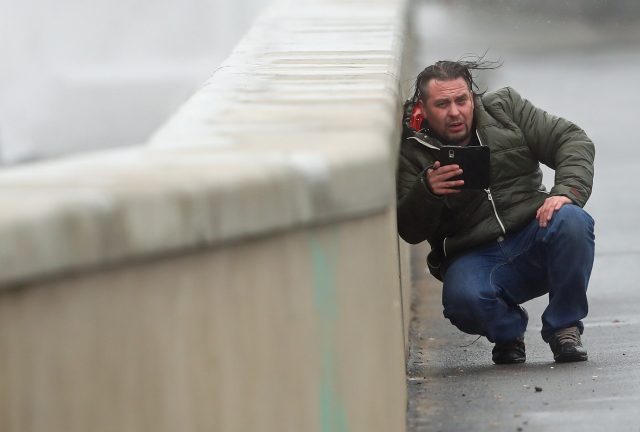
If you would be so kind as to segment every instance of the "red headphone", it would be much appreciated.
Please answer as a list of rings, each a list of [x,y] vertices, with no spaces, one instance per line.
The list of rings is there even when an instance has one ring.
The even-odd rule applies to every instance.
[[[409,126],[416,131],[420,131],[422,128],[422,124],[424,120],[424,115],[423,111],[421,107],[417,102],[413,106],[411,115],[409,123]]]

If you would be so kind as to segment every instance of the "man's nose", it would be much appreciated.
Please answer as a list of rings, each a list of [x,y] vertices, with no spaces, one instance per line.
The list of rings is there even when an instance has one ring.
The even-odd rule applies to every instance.
[[[451,104],[450,106],[449,115],[452,117],[457,117],[460,113],[460,111],[456,104]]]

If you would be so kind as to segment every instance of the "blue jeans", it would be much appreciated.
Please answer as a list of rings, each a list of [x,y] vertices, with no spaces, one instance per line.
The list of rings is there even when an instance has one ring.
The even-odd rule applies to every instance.
[[[582,319],[588,314],[588,306],[586,293],[594,257],[594,222],[590,215],[577,206],[568,203],[556,212],[546,228],[540,228],[536,219],[517,232],[509,233],[497,241],[471,250],[445,263],[443,294],[444,316],[463,332],[485,336],[490,342],[503,343],[512,341],[524,334],[528,321],[528,315],[520,304],[549,292],[549,304],[542,316],[542,337],[547,343],[555,331],[575,325],[583,332]]]

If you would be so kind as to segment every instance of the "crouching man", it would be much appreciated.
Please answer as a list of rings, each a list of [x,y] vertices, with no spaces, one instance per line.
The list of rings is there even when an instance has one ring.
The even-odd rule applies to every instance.
[[[432,247],[427,260],[431,273],[443,282],[444,316],[463,332],[484,336],[495,344],[491,356],[495,364],[520,363],[526,360],[524,337],[529,315],[519,304],[548,293],[549,303],[542,317],[542,337],[550,346],[555,362],[587,361],[587,352],[581,343],[582,319],[589,313],[586,294],[594,257],[594,221],[582,208],[591,194],[594,170],[594,145],[582,129],[570,122],[537,108],[509,87],[485,94],[478,94],[471,72],[484,67],[478,62],[439,61],[423,70],[417,77],[414,97],[405,104],[404,128],[397,178],[397,213],[399,235],[412,244],[427,240]],[[490,150],[490,182],[488,188],[464,189],[463,169],[457,164],[441,165],[438,150],[443,146],[487,146]],[[555,170],[555,185],[548,193],[543,185],[540,162]]]

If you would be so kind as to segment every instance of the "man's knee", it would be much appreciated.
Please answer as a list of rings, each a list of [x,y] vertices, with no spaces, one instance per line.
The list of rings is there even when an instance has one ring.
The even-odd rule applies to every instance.
[[[552,218],[552,224],[559,234],[563,236],[578,240],[591,238],[593,236],[594,226],[594,221],[590,215],[579,206],[572,204],[568,204],[561,207]]]
[[[483,301],[486,302],[491,298],[487,295],[482,295],[481,292],[470,285],[464,284],[454,286],[444,286],[443,291],[443,315],[461,330],[466,331],[465,327],[474,326],[474,323],[481,323],[484,319],[484,310],[486,310],[486,305],[483,306]]]

